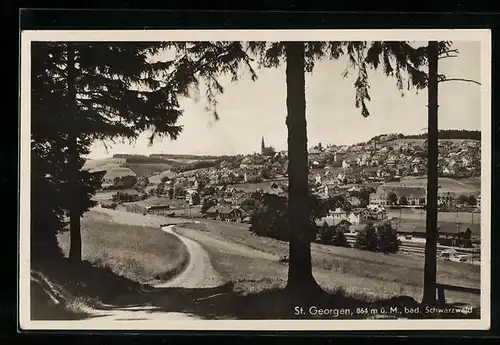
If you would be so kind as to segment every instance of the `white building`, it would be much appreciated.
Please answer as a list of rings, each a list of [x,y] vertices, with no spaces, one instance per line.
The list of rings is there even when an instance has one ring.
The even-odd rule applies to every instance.
[[[371,214],[369,210],[365,209],[362,209],[358,210],[354,210],[349,213],[347,220],[352,224],[358,225],[369,219]]]

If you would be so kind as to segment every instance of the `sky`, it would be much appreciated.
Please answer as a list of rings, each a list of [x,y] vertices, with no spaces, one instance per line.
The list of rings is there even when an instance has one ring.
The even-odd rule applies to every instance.
[[[278,150],[285,150],[287,142],[285,67],[259,70],[256,82],[244,77],[237,82],[222,82],[225,89],[224,94],[217,96],[219,120],[215,121],[210,113],[205,110],[207,105],[201,94],[180,100],[184,113],[177,123],[183,126],[183,131],[175,141],[157,138],[152,146],[148,146],[147,133],[138,138],[135,143],[106,143],[107,150],[101,141],[94,144],[88,157],[92,159],[108,157],[118,153],[137,154],[163,153],[170,154],[221,155],[246,154],[260,151],[261,139],[265,139],[266,146],[271,146]],[[427,121],[427,90],[405,90],[403,98],[397,88],[395,79],[388,78],[380,70],[369,72],[369,80],[371,101],[367,103],[370,114],[366,119],[355,106],[354,74],[344,79],[342,75],[348,64],[346,57],[335,61],[326,60],[317,63],[312,74],[306,74],[306,106],[308,147],[318,144],[352,144],[368,140],[374,136],[385,133],[419,134],[425,132]],[[471,83],[450,81],[439,84],[439,129],[457,129],[480,130],[481,104],[481,86]],[[465,78],[480,81],[481,71],[481,46],[479,41],[454,42],[452,47],[460,52],[458,57],[439,60],[439,73],[451,78]]]

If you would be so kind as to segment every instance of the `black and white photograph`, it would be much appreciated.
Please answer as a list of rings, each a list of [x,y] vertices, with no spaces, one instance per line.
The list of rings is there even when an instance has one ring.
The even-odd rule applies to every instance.
[[[22,330],[456,330],[484,330],[490,328],[491,102],[491,39],[489,30],[207,30],[25,31],[21,32],[19,288],[19,322]]]

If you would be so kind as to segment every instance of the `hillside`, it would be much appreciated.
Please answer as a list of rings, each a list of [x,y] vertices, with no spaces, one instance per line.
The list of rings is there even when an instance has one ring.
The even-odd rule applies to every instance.
[[[112,169],[114,167],[119,166],[124,163],[125,163],[125,159],[115,158],[105,158],[103,159],[95,159],[87,160],[84,165],[82,169],[95,170],[104,170],[108,171]]]
[[[87,160],[82,168],[95,171],[100,170],[109,171],[117,167],[130,169],[136,176],[145,176],[150,177],[172,169],[180,172],[195,169],[201,167],[208,167],[213,166],[214,162],[207,160],[198,160],[179,158],[167,159],[137,155],[114,155],[113,158],[95,159]]]
[[[438,133],[438,138],[441,140],[481,140],[481,131],[461,130],[440,130]],[[392,133],[390,134],[384,134],[378,135],[370,139],[367,143],[378,142],[384,142],[398,140],[419,140],[416,142],[424,141],[427,137],[427,133],[408,135]]]

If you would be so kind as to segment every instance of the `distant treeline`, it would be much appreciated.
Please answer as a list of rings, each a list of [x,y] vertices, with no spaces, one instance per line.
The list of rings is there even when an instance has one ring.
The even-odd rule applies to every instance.
[[[453,139],[474,140],[481,140],[481,131],[459,130],[440,130],[438,133],[438,139]],[[427,133],[423,134],[415,135],[405,135],[404,138],[411,139],[427,139]]]
[[[147,158],[145,159],[149,158],[149,157],[145,155],[131,154],[115,154],[114,153],[113,158],[119,158],[124,159],[135,158],[140,159]]]
[[[125,159],[127,163],[134,164],[162,164],[179,165],[179,163],[175,161],[173,161],[159,157],[154,157],[142,155],[117,154],[116,154],[112,156],[114,157],[112,158],[118,158]]]
[[[201,160],[187,164],[180,165],[173,168],[172,170],[176,172],[184,172],[199,169],[216,168],[220,168],[222,162],[225,162],[227,167],[232,168],[237,168],[240,164],[240,162],[243,157],[242,155],[231,156],[222,156],[216,157],[211,160]]]
[[[438,133],[438,139],[451,139],[474,140],[481,140],[481,132],[476,130],[440,130]],[[381,139],[391,141],[389,140],[402,139],[427,139],[427,133],[418,134],[412,135],[407,135],[400,133],[394,133],[392,134],[383,134],[375,136],[369,140],[369,142],[378,141]]]
[[[239,161],[243,156],[239,155],[235,156],[206,156],[186,155],[164,154],[152,154],[148,156],[144,155],[124,154],[115,154],[112,158],[117,158],[126,159],[126,162],[130,164],[168,164],[172,166],[172,170],[176,172],[183,172],[198,169],[209,168],[214,167],[218,168],[223,161],[231,163],[230,166],[234,167],[239,165]],[[175,159],[198,160],[195,162],[189,163],[185,163],[172,160]]]
[[[172,171],[180,173],[183,172],[199,169],[203,169],[215,167],[220,167],[220,162],[218,161],[199,161],[197,162],[179,165],[172,168]]]
[[[210,155],[204,156],[191,155],[173,154],[150,154],[149,157],[154,158],[175,159],[197,160],[202,160],[215,159],[220,158],[217,156],[208,156]]]

